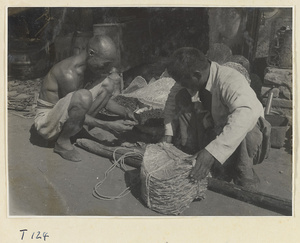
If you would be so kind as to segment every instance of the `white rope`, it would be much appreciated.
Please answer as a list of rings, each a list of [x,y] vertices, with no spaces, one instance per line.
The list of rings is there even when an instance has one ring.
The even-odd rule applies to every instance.
[[[103,179],[95,185],[93,192],[93,195],[97,198],[103,200],[112,200],[119,199],[125,196],[129,193],[131,188],[135,186],[138,182],[136,182],[124,189],[119,195],[115,196],[109,196],[103,195],[99,193],[99,189],[103,183],[104,183],[107,178],[109,173],[116,167],[117,167],[119,164],[122,169],[126,171],[125,160],[125,158],[127,158],[131,156],[134,157],[138,156],[139,157],[143,158],[143,154],[133,149],[133,150],[126,153],[119,157],[119,159],[116,159],[116,151],[123,148],[123,147],[119,147],[114,150],[113,155],[113,163],[108,169],[105,173],[104,179]],[[138,176],[134,178],[135,179],[139,178],[138,177]]]

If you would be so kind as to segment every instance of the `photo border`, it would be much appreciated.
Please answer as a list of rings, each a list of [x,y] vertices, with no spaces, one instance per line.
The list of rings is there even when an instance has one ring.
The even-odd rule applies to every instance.
[[[297,12],[299,5],[296,1],[266,1],[262,3],[258,1],[243,1],[242,5],[240,1],[219,1],[212,1],[208,3],[203,1],[191,1],[183,3],[182,1],[146,1],[142,4],[137,1],[101,1],[101,6],[99,1],[90,0],[86,3],[77,0],[72,2],[65,1],[58,3],[54,2],[46,6],[53,7],[142,7],[161,7],[165,6],[184,7],[274,7],[293,7],[294,12],[293,27],[294,42],[293,49],[294,56],[293,69],[293,149],[293,217],[279,216],[274,217],[230,216],[223,217],[217,216],[202,217],[197,216],[159,217],[99,217],[59,216],[16,217],[8,215],[8,190],[7,133],[7,97],[6,93],[7,87],[7,7],[23,7],[25,3],[21,1],[2,1],[1,15],[3,19],[0,31],[5,33],[0,44],[1,49],[5,51],[0,63],[2,70],[1,75],[3,82],[0,82],[0,89],[3,94],[3,102],[1,102],[2,120],[0,124],[2,132],[0,136],[2,145],[0,169],[1,173],[0,191],[1,195],[0,204],[0,241],[5,242],[33,242],[38,240],[20,239],[20,230],[25,229],[35,231],[48,232],[49,237],[45,242],[169,242],[256,242],[299,242],[299,211],[297,205],[299,205],[299,179],[297,175],[299,171],[298,158],[298,110],[298,99],[296,95],[297,86],[295,73],[299,73],[299,66],[296,65],[298,58],[297,24],[300,20]],[[44,1],[36,0],[25,5],[29,7],[45,6]]]

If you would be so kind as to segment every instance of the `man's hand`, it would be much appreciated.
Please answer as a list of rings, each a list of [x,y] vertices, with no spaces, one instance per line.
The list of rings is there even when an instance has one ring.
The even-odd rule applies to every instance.
[[[196,159],[196,163],[192,170],[190,174],[190,177],[192,182],[196,182],[205,178],[208,174],[215,160],[214,158],[207,150],[203,149],[197,155]]]
[[[134,117],[134,112],[127,108],[125,108],[126,115],[125,116],[126,119],[129,119],[133,121],[138,122],[135,116]]]
[[[132,129],[136,124],[137,126],[137,122],[128,120],[116,120],[118,121],[113,121],[108,123],[108,128],[113,131],[117,133],[119,133],[132,130]]]
[[[171,143],[172,141],[172,136],[166,135],[164,135],[160,141],[161,142]]]

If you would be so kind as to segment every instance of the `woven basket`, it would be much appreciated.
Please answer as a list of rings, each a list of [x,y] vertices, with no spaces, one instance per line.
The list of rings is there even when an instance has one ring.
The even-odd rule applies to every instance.
[[[192,183],[189,178],[189,174],[192,168],[192,161],[186,159],[191,156],[184,153],[171,144],[165,143],[161,143],[157,144],[149,144],[146,148],[142,164],[140,176],[141,176],[141,194],[143,199],[149,208],[160,213],[168,215],[177,215],[183,212],[187,208],[194,199],[203,199],[207,188],[207,180],[205,179],[196,183]]]

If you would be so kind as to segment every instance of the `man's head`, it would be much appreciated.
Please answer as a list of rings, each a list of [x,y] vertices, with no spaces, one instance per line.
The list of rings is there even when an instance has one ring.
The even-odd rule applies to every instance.
[[[88,66],[91,71],[94,72],[108,73],[111,69],[112,67],[116,65],[119,60],[118,59],[118,54],[117,49],[115,44],[110,37],[103,35],[96,35],[89,40],[87,51],[88,56],[87,61]]]
[[[189,47],[184,47],[175,51],[170,58],[170,61],[167,68],[169,74],[173,77],[175,81],[179,83],[184,87],[193,90],[199,90],[206,82],[209,76],[210,64],[204,54],[199,50],[195,48]]]

